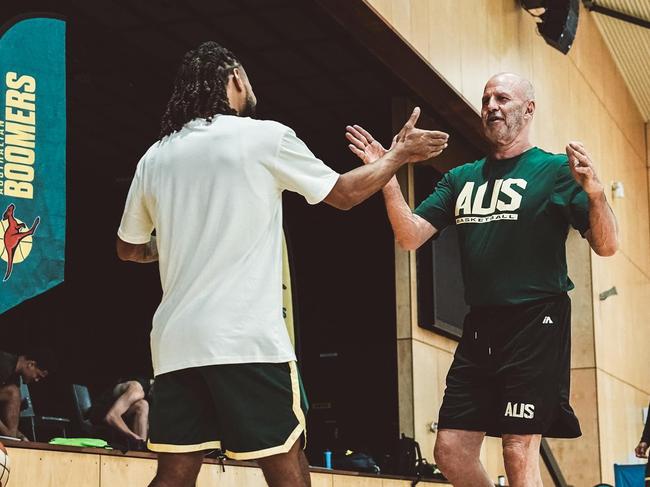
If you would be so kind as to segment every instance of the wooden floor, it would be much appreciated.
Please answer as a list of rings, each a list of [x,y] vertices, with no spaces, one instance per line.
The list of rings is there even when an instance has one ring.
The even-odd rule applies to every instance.
[[[53,447],[49,445],[31,443],[28,448],[27,444],[6,445],[11,463],[11,471],[8,487],[146,487],[154,476],[156,464],[154,455],[147,453],[123,454],[115,451],[86,448]],[[261,470],[254,463],[226,461],[225,470],[215,461],[207,459],[202,468],[198,480],[197,487],[262,487],[266,486]],[[313,487],[411,487],[411,481],[385,477],[365,476],[356,473],[327,471],[323,469],[313,469],[311,475]],[[434,483],[422,482],[417,485],[434,485]]]

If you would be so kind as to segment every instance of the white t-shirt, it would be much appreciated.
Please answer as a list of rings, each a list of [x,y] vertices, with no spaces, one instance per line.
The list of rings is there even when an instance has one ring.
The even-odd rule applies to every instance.
[[[340,176],[314,156],[292,130],[280,123],[219,114],[212,122],[196,119],[188,123],[179,131],[152,145],[139,162],[128,196],[118,235],[125,242],[140,244],[148,242],[155,227],[163,296],[153,319],[151,347],[155,375],[191,367],[220,364],[268,362],[275,363],[296,360],[282,316],[282,190],[300,192],[310,204],[320,203],[329,193]]]

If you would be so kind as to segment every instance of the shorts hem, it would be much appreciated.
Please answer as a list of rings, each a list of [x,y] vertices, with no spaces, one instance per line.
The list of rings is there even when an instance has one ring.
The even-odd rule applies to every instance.
[[[479,426],[462,424],[456,423],[449,423],[439,422],[438,427],[438,431],[446,429],[455,430],[473,431],[480,432],[486,432],[490,429]]]
[[[516,429],[510,428],[484,427],[454,423],[439,423],[438,427],[438,431],[445,430],[455,430],[468,431],[483,432],[489,437],[501,437],[504,435],[540,435],[545,438],[572,439],[582,436],[581,432],[568,432],[564,433],[555,431],[547,432],[547,430],[532,429],[528,430],[522,429],[517,431]]]
[[[580,433],[555,433],[547,434],[543,432],[538,431],[532,432],[523,432],[501,431],[502,432],[494,431],[487,431],[486,436],[499,438],[505,435],[518,435],[522,436],[531,435],[540,435],[544,438],[553,439],[575,439],[580,437],[583,435]]]
[[[290,450],[296,441],[298,440],[305,430],[303,424],[299,423],[288,437],[284,444],[277,446],[259,450],[244,452],[233,452],[229,450],[224,451],[227,457],[236,460],[250,460],[268,457],[269,456],[286,453]]]
[[[274,364],[295,362],[297,360],[294,353],[294,355],[259,356],[229,357],[209,357],[191,362],[180,362],[164,366],[154,366],[154,377],[183,370],[190,369],[223,365],[239,365],[262,364]]]
[[[307,436],[306,421],[304,412],[301,407],[300,388],[298,376],[297,366],[295,361],[289,362],[292,391],[292,410],[297,420],[298,424],[290,434],[285,442],[281,445],[264,449],[244,452],[234,452],[230,450],[225,451],[226,456],[235,460],[250,460],[280,454],[287,453],[302,434],[304,437],[303,450],[306,446]]]
[[[179,445],[159,443],[153,443],[148,440],[147,445],[148,449],[154,452],[161,453],[188,453],[221,448],[221,441],[210,441],[198,444],[184,445]]]

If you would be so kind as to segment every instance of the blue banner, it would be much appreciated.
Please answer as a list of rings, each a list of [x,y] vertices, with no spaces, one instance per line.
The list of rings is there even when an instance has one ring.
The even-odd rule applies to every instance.
[[[644,487],[645,483],[645,473],[646,465],[640,464],[624,465],[616,464],[614,465],[615,481],[615,487]]]
[[[42,293],[63,281],[65,252],[66,170],[66,105],[65,22],[54,18],[33,17],[14,21],[0,30],[0,314],[25,300]]]

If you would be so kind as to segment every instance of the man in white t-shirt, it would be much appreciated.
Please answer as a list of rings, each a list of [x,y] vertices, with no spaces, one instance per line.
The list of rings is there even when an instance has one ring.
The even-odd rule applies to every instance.
[[[138,163],[118,232],[117,249],[120,259],[144,263],[159,261],[163,298],[153,318],[151,345],[155,379],[153,405],[150,415],[149,449],[159,452],[158,471],[151,487],[193,486],[206,450],[222,448],[231,459],[257,459],[270,486],[310,486],[308,465],[301,448],[304,441],[306,403],[301,394],[295,356],[283,321],[281,285],[282,267],[282,190],[298,191],[311,205],[323,201],[345,211],[377,192],[403,164],[436,157],[446,147],[448,134],[414,128],[420,109],[416,109],[396,138],[390,152],[376,162],[339,175],[314,156],[290,128],[276,122],[251,119],[257,101],[243,68],[231,52],[211,41],[185,54],[162,124],[161,139],[153,144]]]

